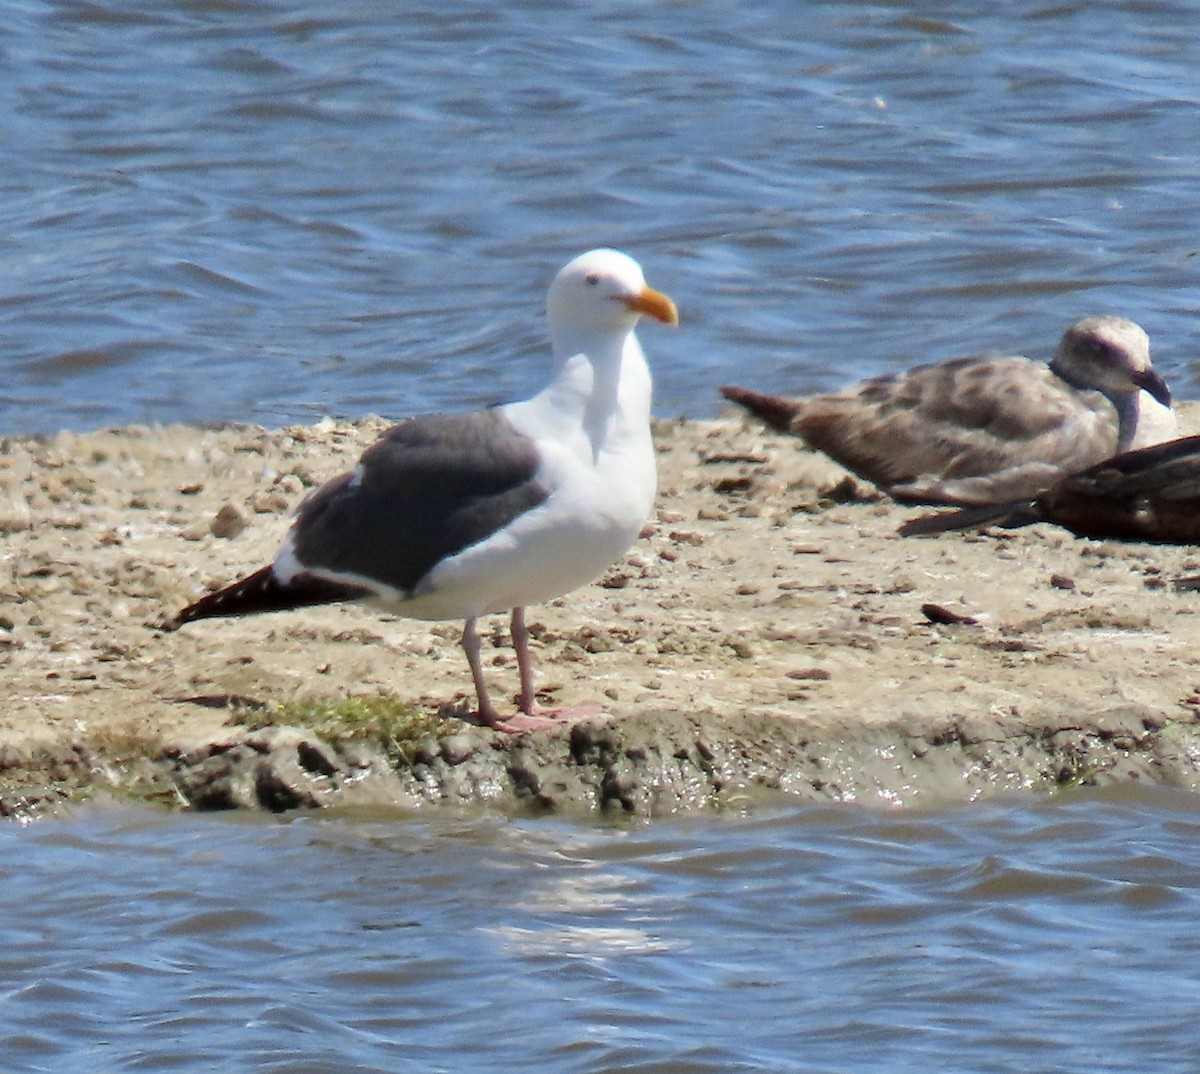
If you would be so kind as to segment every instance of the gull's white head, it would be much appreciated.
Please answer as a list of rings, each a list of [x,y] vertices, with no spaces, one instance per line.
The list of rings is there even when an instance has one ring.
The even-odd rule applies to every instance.
[[[1104,315],[1083,318],[1069,327],[1062,338],[1052,367],[1071,383],[1079,387],[1097,389],[1109,395],[1135,393],[1144,389],[1164,406],[1169,406],[1171,399],[1167,385],[1151,364],[1149,339],[1145,331],[1136,323],[1121,317]]]
[[[559,271],[550,287],[547,299],[547,314],[553,332],[577,332],[620,333],[631,331],[640,316],[645,315],[669,325],[679,324],[675,304],[666,295],[647,287],[641,266],[627,255],[613,249],[596,249],[578,256]]]

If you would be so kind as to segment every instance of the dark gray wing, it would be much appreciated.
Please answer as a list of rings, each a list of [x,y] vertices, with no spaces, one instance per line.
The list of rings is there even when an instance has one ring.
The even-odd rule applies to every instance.
[[[303,504],[293,530],[294,550],[301,566],[344,572],[379,581],[402,591],[410,591],[439,561],[483,540],[545,501],[550,492],[535,479],[540,459],[534,441],[517,431],[499,411],[488,410],[458,415],[431,415],[412,418],[393,427],[363,454],[358,467],[321,487]]]

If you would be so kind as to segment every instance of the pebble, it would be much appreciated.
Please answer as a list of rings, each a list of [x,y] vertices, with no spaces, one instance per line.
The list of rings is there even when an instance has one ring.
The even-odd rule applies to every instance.
[[[225,503],[217,512],[212,520],[210,528],[213,535],[219,538],[232,538],[243,532],[248,524],[248,519],[242,510],[232,503]]]
[[[734,638],[727,638],[724,642],[725,646],[731,650],[738,659],[751,659],[754,655],[754,650],[750,642],[742,638],[732,637]]]
[[[800,681],[829,681],[832,677],[831,672],[826,669],[818,667],[810,667],[812,668],[795,669],[786,673],[788,679]]]
[[[449,765],[457,765],[474,755],[477,751],[478,741],[475,737],[469,734],[452,734],[441,740],[440,751],[442,757]]]

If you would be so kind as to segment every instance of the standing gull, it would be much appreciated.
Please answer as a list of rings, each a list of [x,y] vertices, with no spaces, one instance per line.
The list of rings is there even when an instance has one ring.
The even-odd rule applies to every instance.
[[[1173,439],[1177,434],[1168,388],[1151,364],[1148,336],[1138,324],[1116,316],[1095,316],[1076,321],[1065,333],[1049,365],[1021,357],[961,358],[867,379],[839,393],[794,400],[727,385],[720,390],[727,398],[745,407],[774,428],[795,433],[856,474],[876,484],[900,502],[960,505],[1033,498],[1063,473],[1077,471],[1117,453]]]
[[[464,619],[462,645],[471,668],[481,721],[505,729],[506,722],[489,697],[483,675],[477,617],[509,610],[520,681],[519,709],[530,717],[537,711],[524,606],[556,598],[596,578],[632,545],[652,509],[658,480],[650,428],[651,377],[634,329],[642,314],[674,326],[679,320],[672,300],[647,286],[638,262],[619,252],[601,248],[578,256],[558,272],[548,292],[547,313],[556,368],[550,384],[529,400],[477,412],[413,417],[389,429],[364,453],[355,468],[325,484],[307,498],[273,563],[178,612],[176,625],[207,617],[239,615],[356,600],[420,620]]]

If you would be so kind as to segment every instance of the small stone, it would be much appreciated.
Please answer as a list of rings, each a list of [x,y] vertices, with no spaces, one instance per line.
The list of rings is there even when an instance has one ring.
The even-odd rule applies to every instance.
[[[432,763],[441,755],[440,744],[434,735],[424,735],[416,744],[414,750],[414,760],[418,763],[428,765]]]
[[[276,490],[264,490],[255,493],[251,499],[251,507],[256,513],[265,514],[271,513],[278,514],[286,512],[293,505],[293,500],[284,494]]]
[[[831,672],[826,669],[818,667],[813,667],[802,669],[795,669],[786,673],[786,678],[794,680],[829,681],[832,677]]]
[[[226,503],[218,510],[211,523],[210,529],[212,534],[219,538],[231,538],[240,534],[248,524],[248,520],[242,510],[232,503]]]
[[[14,503],[0,508],[0,533],[16,533],[33,528],[33,512],[27,504],[21,503]]]
[[[744,475],[722,477],[712,483],[714,491],[723,494],[743,493],[751,490],[754,482],[752,477]]]
[[[724,643],[739,659],[748,659],[752,658],[754,654],[754,650],[751,644],[743,638],[732,637],[734,638],[727,638]]]
[[[695,531],[689,531],[675,530],[668,533],[669,539],[678,544],[686,544],[694,546],[698,546],[704,543],[705,539],[704,535]]]
[[[468,759],[476,752],[477,740],[469,734],[452,734],[441,740],[440,750],[441,756],[449,765],[457,765]]]
[[[921,611],[927,620],[933,623],[941,625],[978,625],[978,620],[971,616],[957,612],[932,602],[921,604]]]
[[[585,652],[595,654],[615,651],[617,647],[617,642],[608,632],[591,626],[580,628],[575,640],[579,647]]]

